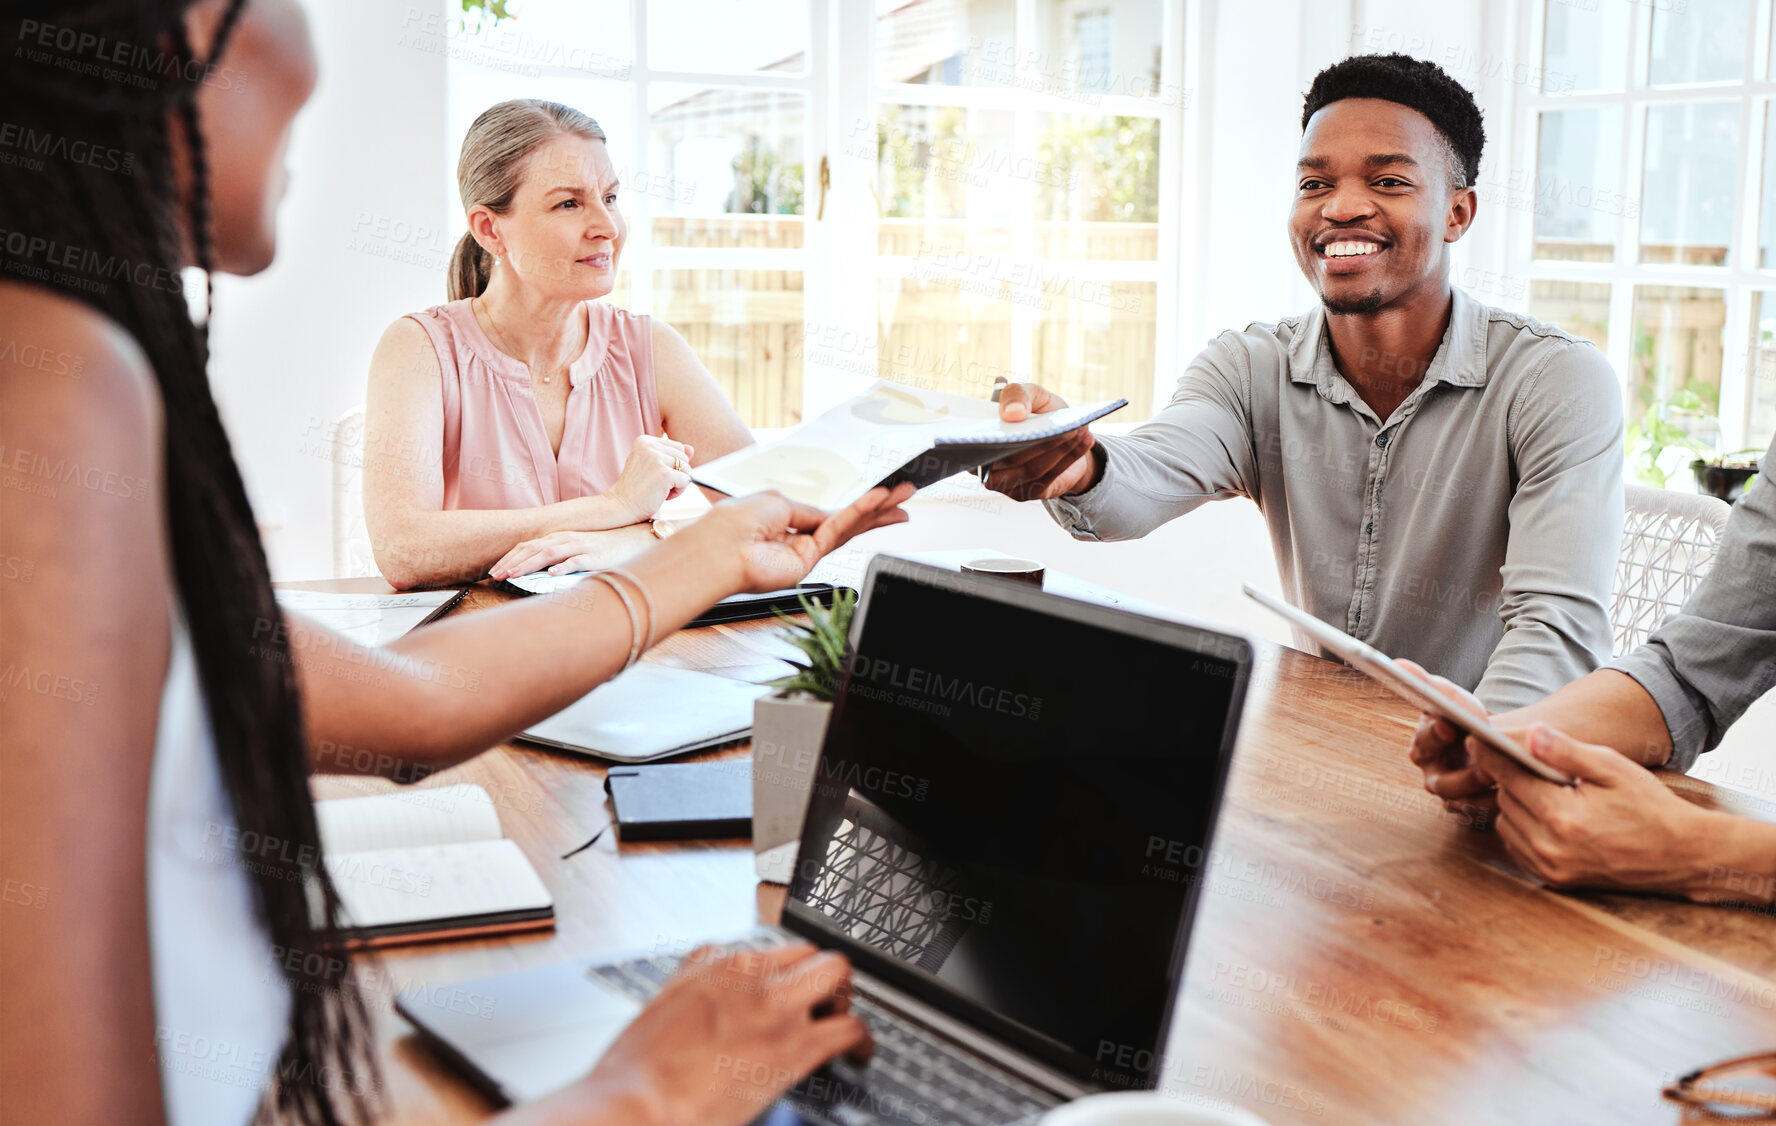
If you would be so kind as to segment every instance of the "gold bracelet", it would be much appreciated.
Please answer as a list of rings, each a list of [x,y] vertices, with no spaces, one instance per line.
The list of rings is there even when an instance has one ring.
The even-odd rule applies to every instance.
[[[604,573],[617,576],[632,584],[640,595],[647,612],[647,620],[646,641],[643,647],[644,652],[652,648],[655,643],[656,613],[648,590],[633,573],[622,567],[609,567],[604,569]]]
[[[606,572],[591,572],[590,577],[604,582],[615,592],[623,604],[629,616],[632,636],[631,648],[622,671],[626,671],[636,663],[641,652],[641,627],[634,603],[630,596],[614,578]]]

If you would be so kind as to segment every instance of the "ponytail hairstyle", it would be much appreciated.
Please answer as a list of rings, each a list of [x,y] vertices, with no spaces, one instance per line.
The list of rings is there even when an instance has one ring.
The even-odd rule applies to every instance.
[[[496,104],[480,114],[471,125],[460,151],[457,174],[460,199],[465,210],[485,205],[497,214],[505,214],[524,176],[526,161],[538,148],[564,133],[602,142],[607,136],[595,119],[564,104],[538,99],[515,99]],[[479,296],[491,280],[492,258],[470,233],[465,233],[454,248],[448,274],[448,299],[452,301]]]
[[[222,55],[244,0],[234,0],[220,22],[209,59],[195,57],[184,26],[189,0],[110,0],[52,3],[29,4],[41,23],[57,25],[57,48],[19,52],[0,66],[0,94],[10,123],[31,136],[77,140],[123,156],[115,161],[69,159],[53,150],[28,170],[9,168],[0,177],[0,228],[66,248],[97,248],[123,271],[54,271],[0,248],[5,274],[81,302],[130,333],[151,365],[163,407],[165,512],[174,576],[205,697],[219,772],[242,837],[280,843],[246,865],[258,922],[264,929],[290,993],[290,1021],[269,1102],[279,1117],[313,1126],[365,1120],[379,1082],[364,999],[352,988],[350,961],[338,956],[312,958],[341,919],[340,900],[324,866],[308,778],[308,751],[285,631],[263,627],[281,620],[248,499],[207,379],[207,324],[195,326],[179,277],[186,245],[207,276],[213,263],[206,159],[195,95]],[[127,63],[109,52],[102,67],[62,40],[77,44],[132,45]],[[0,41],[21,43],[30,21],[11,12],[0,18]],[[189,197],[181,203],[175,168],[182,152],[189,166]],[[186,143],[175,147],[171,131],[175,115]]]

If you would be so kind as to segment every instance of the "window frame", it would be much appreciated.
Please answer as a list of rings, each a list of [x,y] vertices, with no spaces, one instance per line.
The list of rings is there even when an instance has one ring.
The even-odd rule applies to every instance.
[[[1201,8],[1204,0],[1158,0],[1161,8],[1160,99],[1093,93],[1088,106],[1081,98],[1043,92],[1043,74],[1029,62],[1041,56],[1037,39],[1037,0],[1015,0],[1013,83],[1004,87],[876,82],[875,23],[870,26],[864,58],[848,57],[840,71],[865,80],[872,123],[882,104],[919,105],[1011,112],[1019,146],[1034,146],[1034,118],[1040,114],[1139,117],[1159,120],[1157,250],[1153,260],[1094,260],[1040,257],[1015,251],[1004,256],[1008,267],[1064,265],[1080,282],[1147,282],[1155,286],[1155,333],[1152,398],[1155,413],[1169,400],[1178,376],[1185,304],[1182,253],[1187,224],[1193,224],[1192,188],[1184,173],[1186,151],[1194,152],[1200,137],[1200,100],[1185,82],[1186,74],[1201,74]],[[879,282],[944,273],[921,268],[918,257],[877,254],[875,215],[870,214],[869,334],[876,336]],[[1034,376],[1034,329],[1041,319],[1034,306],[1012,303],[1012,355],[1009,366],[1015,374]],[[1011,223],[1014,247],[1032,245],[1034,184],[1022,183]],[[853,294],[851,301],[863,304],[867,295]],[[1176,92],[1176,105],[1168,101],[1168,92]]]
[[[1542,111],[1612,107],[1622,109],[1624,134],[1618,182],[1636,206],[1617,210],[1613,261],[1594,263],[1535,259],[1535,214],[1513,213],[1508,245],[1512,272],[1529,280],[1523,303],[1536,280],[1610,284],[1607,354],[1627,406],[1632,409],[1634,292],[1644,286],[1720,289],[1726,305],[1719,406],[1722,448],[1727,451],[1748,447],[1758,436],[1747,433],[1754,388],[1752,324],[1758,291],[1776,290],[1776,265],[1758,265],[1761,207],[1776,207],[1776,184],[1763,184],[1767,114],[1776,114],[1776,60],[1771,59],[1772,15],[1776,0],[1753,0],[1743,80],[1652,87],[1648,85],[1654,8],[1669,9],[1675,0],[1644,0],[1632,4],[1625,85],[1619,90],[1580,93],[1550,92],[1526,86],[1513,111],[1515,167],[1533,170],[1531,189],[1540,188],[1539,125]],[[1703,102],[1738,102],[1741,165],[1734,186],[1734,210],[1726,264],[1720,267],[1639,261],[1648,109],[1657,106]],[[1541,74],[1549,5],[1560,0],[1519,0],[1518,55]]]
[[[654,244],[652,223],[662,210],[647,192],[625,193],[622,206],[630,227],[622,264],[630,310],[649,315],[657,309],[655,274],[664,270],[780,270],[803,275],[803,331],[837,330],[849,343],[839,356],[827,358],[809,347],[802,348],[802,418],[809,418],[860,390],[877,372],[878,288],[881,279],[913,276],[918,258],[879,255],[874,193],[875,162],[844,159],[848,121],[874,121],[882,101],[1014,110],[1024,122],[1043,112],[1159,118],[1159,247],[1152,261],[1097,261],[1023,258],[1006,260],[1064,264],[1082,280],[1152,282],[1156,296],[1153,386],[1155,410],[1170,398],[1189,317],[1181,265],[1183,241],[1199,224],[1192,204],[1201,187],[1183,171],[1199,143],[1201,106],[1184,76],[1203,73],[1201,0],[1161,0],[1161,90],[1178,92],[1177,105],[1124,95],[1092,94],[1089,101],[1017,88],[876,84],[876,4],[860,0],[807,0],[808,65],[802,73],[758,72],[743,74],[655,69],[648,60],[648,0],[629,0],[631,61],[606,67],[532,66],[525,78],[615,80],[628,85],[630,134],[638,151],[618,158],[619,167],[643,167],[651,139],[650,89],[657,83],[797,92],[807,100],[801,248],[667,247]],[[1018,77],[1023,78],[1035,51],[1037,0],[1015,0]],[[1013,370],[1033,371],[1029,327],[1036,312],[1015,305]],[[823,198],[819,167],[824,156],[831,171],[823,218],[816,218]],[[450,159],[448,198],[455,199],[454,158]],[[461,209],[453,209],[454,231],[462,230]],[[450,18],[455,0],[438,0]],[[1034,141],[1027,127],[1017,134],[1021,142]],[[449,65],[483,69],[478,63],[454,61]],[[445,138],[450,153],[461,138]]]

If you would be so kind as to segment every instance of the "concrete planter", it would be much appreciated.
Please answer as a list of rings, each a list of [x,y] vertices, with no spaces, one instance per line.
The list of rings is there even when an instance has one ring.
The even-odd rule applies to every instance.
[[[808,696],[767,695],[756,700],[752,740],[753,782],[753,837],[755,852],[755,870],[761,879],[786,884],[792,872],[817,763],[831,711],[831,703]]]

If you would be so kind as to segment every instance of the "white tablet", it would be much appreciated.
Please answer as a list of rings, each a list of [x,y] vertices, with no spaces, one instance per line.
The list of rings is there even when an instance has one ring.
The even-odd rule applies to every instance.
[[[1243,588],[1247,595],[1290,621],[1331,652],[1424,711],[1437,715],[1501,751],[1535,774],[1550,781],[1570,785],[1573,780],[1530,754],[1528,750],[1494,727],[1485,716],[1448,697],[1374,647],[1247,583]]]

